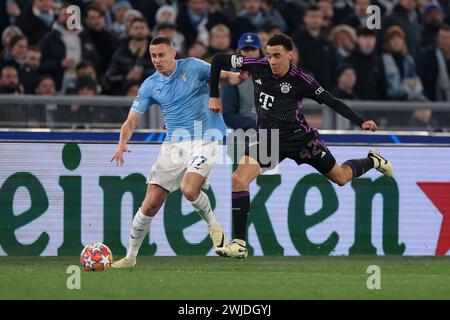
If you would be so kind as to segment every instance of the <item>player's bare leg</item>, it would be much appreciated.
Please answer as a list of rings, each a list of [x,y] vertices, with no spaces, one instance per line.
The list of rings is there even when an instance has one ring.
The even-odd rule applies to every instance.
[[[241,159],[238,167],[232,175],[232,212],[233,234],[233,242],[226,247],[217,249],[216,253],[224,257],[234,257],[242,259],[247,258],[248,252],[246,245],[247,221],[250,208],[250,204],[249,187],[250,183],[260,175],[261,168],[257,161],[248,156],[243,156]]]
[[[380,152],[377,150],[370,150],[367,158],[349,160],[345,162],[341,165],[336,164],[331,171],[326,174],[327,178],[339,185],[339,186],[343,186],[353,179],[362,175],[371,169],[374,168],[382,173],[387,176],[392,177],[394,170],[392,164],[388,160],[381,156]]]
[[[216,219],[213,213],[209,199],[207,195],[201,189],[205,181],[205,177],[200,174],[193,172],[187,172],[184,176],[181,185],[181,191],[186,199],[190,202],[207,224],[209,234],[213,243],[215,250],[228,244],[227,239],[220,224]]]
[[[131,268],[135,266],[136,262],[136,257],[144,239],[149,230],[151,221],[163,204],[169,193],[169,191],[159,185],[153,184],[148,184],[145,198],[138,211],[135,215],[132,224],[130,235],[130,243],[126,257],[117,261],[112,264],[112,268]]]
[[[350,166],[346,164],[344,164],[340,165],[336,163],[331,171],[326,174],[326,177],[332,181],[340,186],[343,186],[353,179],[353,172]]]

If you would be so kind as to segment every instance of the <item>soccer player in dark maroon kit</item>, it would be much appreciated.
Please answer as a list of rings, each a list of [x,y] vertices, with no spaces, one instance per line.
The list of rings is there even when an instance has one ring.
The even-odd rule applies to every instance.
[[[227,246],[216,250],[217,254],[227,257],[246,258],[248,253],[246,246],[247,217],[250,209],[249,184],[260,175],[263,169],[272,168],[286,158],[290,158],[300,164],[309,164],[336,184],[342,186],[373,168],[388,176],[393,176],[393,165],[382,156],[378,150],[370,150],[366,158],[348,160],[341,165],[337,164],[335,158],[322,140],[317,130],[309,126],[301,111],[303,98],[310,98],[321,104],[325,104],[344,117],[365,130],[375,131],[377,127],[374,121],[361,119],[349,106],[334,97],[318,84],[312,76],[291,64],[294,53],[292,39],[284,34],[276,34],[267,43],[267,57],[260,60],[233,54],[215,54],[212,63],[209,107],[214,112],[222,112],[222,106],[218,86],[221,69],[237,68],[242,70],[243,79],[252,74],[258,119],[258,134],[246,145],[245,153],[232,177],[232,204],[233,242]],[[261,148],[276,154],[277,158],[269,163],[262,158]],[[273,148],[275,142],[279,151]]]

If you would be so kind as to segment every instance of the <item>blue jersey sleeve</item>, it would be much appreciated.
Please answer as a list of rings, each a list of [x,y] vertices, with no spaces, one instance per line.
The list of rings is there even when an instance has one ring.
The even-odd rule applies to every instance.
[[[156,102],[151,96],[151,91],[149,90],[149,86],[147,86],[147,82],[144,82],[141,86],[136,96],[132,105],[131,110],[137,112],[141,114],[145,112],[151,105],[156,104]]]
[[[192,58],[192,68],[193,66],[194,70],[198,70],[199,79],[201,80],[208,81],[210,80],[210,75],[211,65],[208,63],[202,60],[196,58]]]

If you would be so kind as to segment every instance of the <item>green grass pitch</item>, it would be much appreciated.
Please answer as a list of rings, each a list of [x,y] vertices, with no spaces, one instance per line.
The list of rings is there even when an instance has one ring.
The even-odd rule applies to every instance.
[[[217,257],[186,256],[182,257],[139,257],[137,266],[133,269],[121,270],[111,270],[104,272],[81,272],[81,290],[68,290],[66,283],[70,274],[66,273],[67,266],[79,264],[78,257],[0,257],[0,299],[180,299],[184,300],[235,299],[368,299],[450,299],[450,257],[314,257],[310,256],[296,257],[250,257],[243,261]],[[366,285],[370,274],[366,273],[368,265],[378,265],[381,270],[381,290],[369,290]]]

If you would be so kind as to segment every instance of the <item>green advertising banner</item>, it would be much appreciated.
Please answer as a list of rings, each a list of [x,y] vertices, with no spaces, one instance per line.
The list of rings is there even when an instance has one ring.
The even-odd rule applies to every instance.
[[[384,147],[380,150],[395,166],[395,178],[387,178],[374,170],[343,187],[336,186],[309,166],[298,166],[289,159],[271,172],[260,177],[251,186],[251,210],[248,229],[250,254],[258,255],[447,255],[450,245],[450,149],[441,147]],[[139,144],[130,146],[131,152],[125,155],[125,165],[118,167],[110,161],[116,146],[112,144],[38,143],[0,143],[0,255],[78,255],[86,243],[102,242],[109,246],[116,257],[126,253],[131,222],[145,195],[147,175],[159,152],[160,145]],[[178,191],[170,196],[152,223],[151,230],[140,251],[141,255],[214,255],[205,223]],[[218,162],[211,174],[211,187],[207,191],[217,218],[231,237],[231,182],[232,164],[226,153],[226,147],[221,147]],[[339,146],[330,148],[339,162],[364,156],[370,148],[361,146]]]

